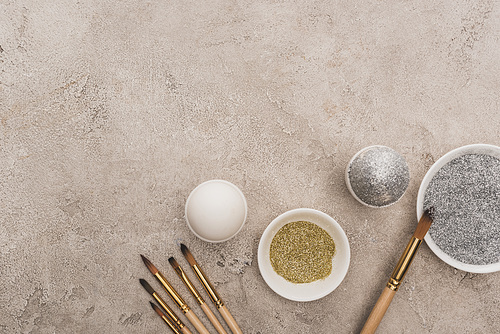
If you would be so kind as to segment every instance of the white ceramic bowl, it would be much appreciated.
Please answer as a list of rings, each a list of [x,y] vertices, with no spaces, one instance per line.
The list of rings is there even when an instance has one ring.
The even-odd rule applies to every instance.
[[[373,145],[364,148],[359,151],[351,158],[346,167],[345,172],[345,182],[348,189],[351,194],[359,203],[372,208],[382,208],[387,207],[396,203],[402,198],[406,191],[410,178],[408,166],[403,156],[393,149],[389,147],[381,145]],[[368,203],[364,200],[360,198],[354,189],[351,180],[351,169],[355,160],[356,160],[369,151],[376,152],[380,155],[378,152],[386,151],[381,153],[387,156],[388,151],[392,154],[391,158],[394,159],[385,163],[387,166],[380,165],[377,172],[385,174],[385,181],[381,180],[376,180],[376,189],[374,184],[370,184],[370,175],[363,175],[366,179],[364,183],[366,188],[371,189],[373,193],[370,200],[374,203],[379,196],[378,201],[383,200],[383,204],[377,205]],[[394,165],[402,160],[405,164],[400,166],[406,171],[406,174],[400,170],[403,173],[398,177],[406,179],[406,184],[401,183],[397,185],[399,189],[395,189],[394,178],[396,177],[394,169],[391,171],[388,167],[388,165]],[[366,157],[360,159],[367,161]]]
[[[472,154],[483,154],[492,156],[496,158],[500,159],[500,147],[486,144],[473,144],[454,149],[443,156],[434,163],[424,177],[419,189],[417,199],[417,217],[421,217],[423,213],[423,208],[425,193],[428,186],[434,176],[442,167],[452,160],[463,155]],[[442,260],[455,268],[472,273],[488,273],[500,271],[500,262],[486,265],[474,265],[461,262],[451,257],[441,250],[437,244],[433,240],[429,233],[426,234],[425,240],[431,250]]]
[[[278,294],[285,298],[295,301],[310,301],[320,299],[335,290],[343,280],[348,270],[350,259],[350,249],[347,237],[340,225],[332,218],[328,215],[322,212],[313,209],[303,208],[299,208],[283,213],[272,221],[265,230],[260,240],[258,251],[258,263],[261,274],[268,286]],[[308,221],[314,223],[329,233],[335,242],[336,251],[332,261],[333,263],[332,272],[327,278],[309,283],[297,284],[289,282],[275,272],[271,265],[270,256],[270,248],[271,242],[278,230],[285,225],[296,221]]]

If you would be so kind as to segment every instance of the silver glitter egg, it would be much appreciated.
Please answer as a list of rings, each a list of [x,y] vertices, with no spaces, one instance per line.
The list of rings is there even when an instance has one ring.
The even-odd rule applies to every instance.
[[[388,206],[397,202],[404,194],[408,186],[410,178],[409,169],[405,159],[397,152],[389,147],[377,145],[364,148],[353,156],[346,169],[346,184],[353,197],[360,202],[365,205],[378,208]]]

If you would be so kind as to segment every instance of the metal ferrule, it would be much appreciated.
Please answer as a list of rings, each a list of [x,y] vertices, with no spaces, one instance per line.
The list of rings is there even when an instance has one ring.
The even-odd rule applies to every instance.
[[[180,318],[177,317],[175,313],[172,312],[172,311],[161,297],[155,292],[154,291],[153,296],[154,298],[162,308],[175,323],[182,329],[184,326],[184,325],[180,319]]]
[[[174,289],[166,279],[160,272],[156,272],[158,273],[155,275],[162,285],[167,292],[174,301],[182,311],[183,313],[187,313],[190,309],[182,298]]]
[[[214,288],[201,269],[197,265],[193,265],[192,267],[198,278],[204,287],[206,291],[218,309],[225,305],[224,304]]]
[[[175,270],[178,275],[185,284],[191,293],[198,303],[200,305],[204,304],[205,303],[202,297],[198,292],[183,270],[179,265]]]
[[[171,329],[175,334],[181,334],[181,333],[177,327],[172,323],[171,322],[165,315],[162,315],[161,317],[164,321]]]
[[[422,240],[412,237],[401,257],[390,278],[386,286],[392,290],[397,291],[405,275],[407,270],[411,263]]]

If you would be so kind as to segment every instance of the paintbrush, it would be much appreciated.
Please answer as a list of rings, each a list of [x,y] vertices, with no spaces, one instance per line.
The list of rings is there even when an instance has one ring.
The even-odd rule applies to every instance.
[[[204,273],[197,263],[193,256],[187,247],[183,244],[181,244],[181,250],[183,254],[191,266],[193,270],[208,294],[222,316],[234,334],[242,334],[241,330],[229,311]]]
[[[181,334],[181,333],[175,324],[164,314],[163,313],[153,302],[150,302],[150,303],[152,307],[158,315],[159,315],[175,334]]]
[[[183,299],[171,285],[160,271],[145,257],[141,255],[143,261],[152,274],[156,277],[168,294],[177,305],[182,311],[191,323],[196,329],[199,333],[204,334],[210,334],[206,328],[199,319],[189,307]]]
[[[180,278],[184,283],[204,312],[219,334],[224,334],[228,334],[223,327],[214,314],[205,302],[201,295],[194,286],[183,270],[174,258],[170,256],[169,262],[176,272]]]
[[[434,210],[432,207],[426,210],[420,219],[414,233],[393,272],[387,284],[371,312],[360,334],[370,334],[375,332],[390,304],[404,277],[418,249],[430,227],[433,221],[432,217]]]
[[[153,297],[164,310],[171,319],[179,328],[184,334],[192,334],[191,332],[184,324],[181,320],[172,310],[166,303],[159,295],[149,284],[146,280],[142,279],[139,280],[141,284],[149,294],[153,296]]]

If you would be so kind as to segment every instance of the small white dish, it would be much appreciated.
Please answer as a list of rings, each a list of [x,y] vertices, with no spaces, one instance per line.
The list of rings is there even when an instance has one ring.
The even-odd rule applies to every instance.
[[[417,200],[417,217],[421,217],[423,213],[423,209],[425,194],[431,180],[442,167],[454,159],[464,155],[473,154],[485,154],[500,159],[500,147],[486,144],[474,144],[457,148],[444,155],[433,164],[424,177],[418,191]],[[431,250],[443,261],[453,267],[461,270],[473,273],[488,273],[500,271],[500,262],[486,265],[475,265],[461,262],[451,257],[443,251],[440,248],[434,241],[429,233],[427,233],[424,239]]]
[[[352,196],[360,203],[371,208],[382,208],[387,207],[396,203],[403,197],[409,184],[410,174],[407,163],[403,156],[393,149],[389,147],[381,145],[373,145],[364,148],[359,151],[351,158],[346,167],[345,172],[345,182],[348,189]]]
[[[235,185],[225,180],[209,180],[197,186],[190,194],[185,205],[185,218],[188,226],[197,237],[205,241],[215,243],[227,241],[236,235],[243,227],[247,217],[247,203],[244,195],[240,189]]]
[[[307,208],[300,208],[285,212],[273,220],[265,230],[260,240],[258,251],[258,263],[261,274],[265,281],[271,289],[281,296],[290,300],[303,302],[317,300],[327,295],[336,289],[343,280],[348,270],[350,259],[350,249],[347,237],[340,225],[332,218],[323,212]],[[313,282],[300,284],[291,283],[275,272],[271,264],[270,257],[270,248],[271,242],[280,228],[289,223],[298,221],[307,221],[316,224],[327,232],[333,239],[335,244],[336,250],[332,260],[333,265],[331,274],[327,278]]]

